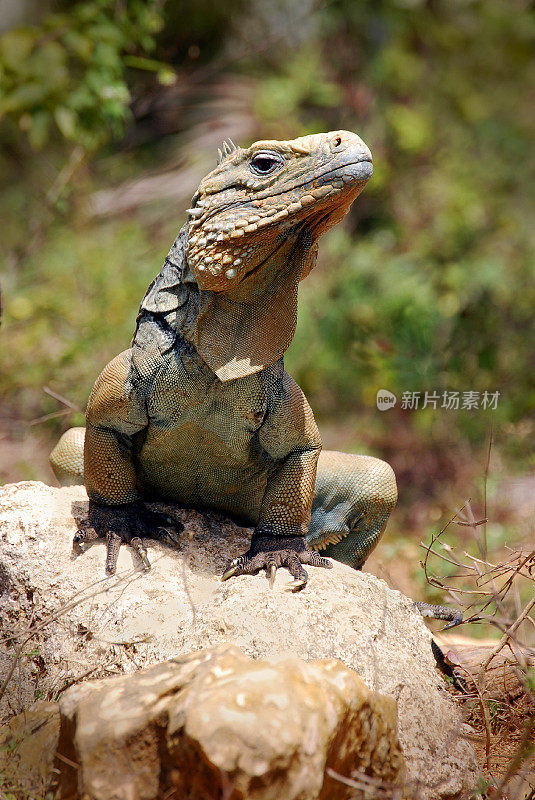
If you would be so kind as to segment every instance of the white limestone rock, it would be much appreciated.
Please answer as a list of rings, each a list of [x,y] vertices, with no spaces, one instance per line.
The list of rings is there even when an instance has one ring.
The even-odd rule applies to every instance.
[[[34,482],[6,485],[0,491],[0,685],[14,661],[17,642],[22,644],[30,627],[38,628],[34,636],[26,642],[2,701],[1,714],[18,713],[38,696],[54,701],[67,686],[86,677],[103,677],[128,672],[207,647],[233,643],[254,658],[297,656],[307,661],[335,657],[357,672],[371,689],[394,698],[398,703],[399,734],[409,779],[419,784],[418,798],[458,798],[475,784],[477,770],[473,748],[465,738],[461,716],[435,668],[430,645],[431,637],[419,615],[412,610],[411,601],[375,577],[335,562],[333,570],[308,567],[310,579],[305,590],[295,595],[282,590],[291,579],[287,570],[279,569],[273,592],[264,574],[237,577],[223,583],[218,579],[230,559],[248,549],[250,532],[216,516],[181,510],[172,512],[186,524],[179,551],[146,540],[152,571],[142,572],[131,549],[121,547],[116,577],[104,578],[105,544],[98,541],[82,554],[74,558],[71,544],[77,526],[73,514],[82,518],[88,509],[84,487],[53,488]]]

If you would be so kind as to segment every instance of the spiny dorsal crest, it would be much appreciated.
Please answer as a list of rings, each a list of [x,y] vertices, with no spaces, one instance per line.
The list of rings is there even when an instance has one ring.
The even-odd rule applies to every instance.
[[[233,141],[229,138],[223,141],[222,148],[218,148],[218,152],[217,165],[219,166],[225,158],[233,152],[239,148],[233,143]]]

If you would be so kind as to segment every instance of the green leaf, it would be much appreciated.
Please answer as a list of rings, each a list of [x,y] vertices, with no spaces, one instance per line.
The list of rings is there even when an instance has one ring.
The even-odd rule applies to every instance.
[[[99,91],[100,97],[104,100],[115,100],[126,105],[130,99],[130,95],[127,86],[123,83],[116,83],[102,86]]]
[[[161,85],[165,86],[169,86],[174,85],[177,81],[177,74],[172,68],[168,67],[164,67],[158,71],[157,75],[158,81]]]
[[[76,127],[76,114],[70,109],[63,106],[59,106],[54,111],[54,119],[60,131],[66,139],[70,139],[74,138]]]
[[[51,119],[50,113],[45,111],[40,111],[32,115],[32,124],[28,132],[28,137],[32,148],[39,151],[47,142],[49,138]]]
[[[127,55],[124,58],[125,65],[132,68],[154,72],[157,72],[165,67],[166,65],[159,61],[139,56]]]
[[[32,108],[36,104],[43,100],[48,95],[48,88],[41,83],[32,82],[23,84],[13,90],[0,99],[0,115],[8,113],[18,112],[22,112]]]
[[[21,62],[27,58],[33,49],[35,41],[35,32],[28,28],[20,28],[3,34],[0,38],[0,59],[7,66],[13,70],[17,71]]]
[[[94,39],[75,30],[68,30],[63,37],[63,40],[66,47],[84,61],[86,61],[90,58],[94,51]]]
[[[423,110],[413,108],[403,105],[394,105],[389,109],[388,116],[388,120],[396,136],[399,145],[402,149],[413,152],[419,152],[424,150],[431,144],[433,137],[433,130],[430,118]]]

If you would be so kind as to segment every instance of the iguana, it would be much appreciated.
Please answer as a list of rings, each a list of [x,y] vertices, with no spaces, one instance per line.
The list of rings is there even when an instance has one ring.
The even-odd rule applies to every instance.
[[[316,264],[318,238],[345,216],[373,173],[371,152],[358,136],[347,131],[336,131],[284,141],[257,141],[245,150],[225,142],[216,168],[201,181],[188,212],[189,219],[179,233],[160,272],[142,299],[132,346],[110,362],[97,379],[88,403],[83,470],[89,499],[89,524],[74,537],[78,543],[97,537],[107,537],[107,572],[114,573],[120,543],[133,545],[148,570],[149,562],[142,538],[169,538],[159,519],[146,509],[144,502],[158,499],[221,511],[254,528],[249,551],[230,563],[222,578],[266,570],[272,582],[277,568],[285,566],[293,577],[292,590],[299,590],[308,582],[304,565],[331,567],[328,555],[359,570],[381,536],[397,498],[395,474],[386,462],[370,456],[323,451],[314,417],[303,392],[284,368],[283,357],[296,328],[298,284]],[[75,428],[61,439],[50,458],[57,473],[81,463],[84,433]]]

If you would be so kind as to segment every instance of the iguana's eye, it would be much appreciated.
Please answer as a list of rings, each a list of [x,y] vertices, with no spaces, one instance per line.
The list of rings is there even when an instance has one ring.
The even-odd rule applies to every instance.
[[[280,154],[272,152],[262,152],[257,154],[250,160],[250,169],[255,173],[261,175],[267,175],[283,164],[284,160]]]

